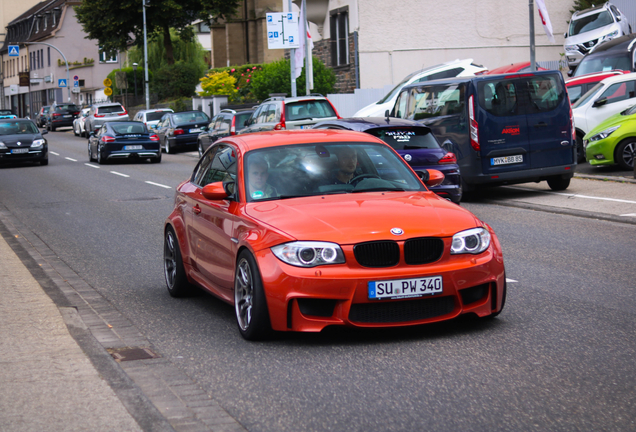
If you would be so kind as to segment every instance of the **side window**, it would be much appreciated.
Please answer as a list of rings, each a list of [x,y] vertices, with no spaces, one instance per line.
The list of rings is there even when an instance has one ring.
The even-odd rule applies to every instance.
[[[200,180],[197,184],[201,186],[204,186],[210,183],[221,181],[225,183],[231,183],[233,184],[230,190],[231,194],[235,191],[234,186],[236,179],[237,168],[235,152],[232,147],[225,145],[219,145],[216,150],[210,164],[204,169]]]
[[[635,97],[634,88],[634,81],[629,81],[621,83],[616,83],[609,86],[603,93],[600,97],[600,99],[607,98],[607,104],[614,103]]]
[[[263,107],[260,111],[259,115],[257,119],[257,123],[263,123],[267,121],[267,117],[271,106],[273,105],[269,104],[264,106]]]
[[[264,107],[263,104],[256,109],[249,119],[247,123],[247,126],[251,125],[255,123],[260,113]]]
[[[404,118],[406,111],[407,102],[408,98],[408,92],[406,91],[402,91],[404,92],[401,92],[396,101],[394,108],[394,116],[400,118]]]
[[[480,82],[478,86],[479,92],[479,102],[482,107],[491,114],[498,116],[508,116],[517,115],[520,111],[518,103],[518,80],[501,80],[503,81],[484,82]]]
[[[221,116],[218,117],[220,117],[219,121],[220,119],[219,133],[228,133],[230,132],[231,120],[232,115],[225,115]]]
[[[197,167],[194,172],[191,182],[199,186],[205,186],[202,183],[204,175],[208,172],[210,164],[214,157],[219,146],[213,148],[203,156],[199,162]]]

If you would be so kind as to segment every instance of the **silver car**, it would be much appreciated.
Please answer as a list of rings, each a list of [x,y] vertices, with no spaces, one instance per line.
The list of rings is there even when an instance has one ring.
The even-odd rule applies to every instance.
[[[89,134],[102,126],[104,122],[123,121],[129,121],[130,119],[127,111],[120,103],[115,102],[111,103],[99,103],[91,105],[84,124],[85,133]]]
[[[584,56],[594,50],[599,44],[631,33],[631,28],[626,16],[619,11],[616,7],[608,2],[603,5],[576,12],[573,14],[570,22],[568,32],[564,34],[565,39],[564,46],[568,64],[570,70],[574,70]]]
[[[83,108],[78,116],[74,119],[73,124],[73,131],[75,136],[88,137],[85,128],[85,121],[88,114],[90,110],[89,108]]]
[[[311,96],[291,97],[273,97],[265,100],[258,106],[250,117],[244,124],[244,128],[236,133],[240,134],[276,130],[303,129],[308,129],[320,121],[327,120],[334,120],[340,118],[335,108],[328,99],[321,95],[309,95]]]

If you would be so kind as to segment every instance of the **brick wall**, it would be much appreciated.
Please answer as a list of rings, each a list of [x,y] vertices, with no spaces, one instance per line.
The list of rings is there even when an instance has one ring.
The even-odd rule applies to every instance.
[[[354,35],[351,33],[348,38],[349,42],[349,62],[347,65],[337,66],[332,66],[331,49],[331,39],[324,39],[314,43],[313,55],[319,58],[327,67],[331,67],[334,71],[336,75],[336,81],[334,93],[352,93],[356,87],[355,72],[355,66]]]

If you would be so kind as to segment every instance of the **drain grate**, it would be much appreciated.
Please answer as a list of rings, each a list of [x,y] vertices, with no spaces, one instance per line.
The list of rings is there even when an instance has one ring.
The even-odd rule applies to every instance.
[[[159,358],[160,356],[148,348],[130,347],[126,347],[127,348],[107,349],[107,350],[112,357],[118,362]]]

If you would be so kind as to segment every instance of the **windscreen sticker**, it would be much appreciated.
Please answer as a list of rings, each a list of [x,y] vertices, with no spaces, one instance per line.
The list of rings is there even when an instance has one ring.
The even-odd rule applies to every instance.
[[[411,138],[412,137],[416,135],[415,132],[411,131],[401,131],[397,130],[399,131],[387,131],[385,132],[386,136],[390,136],[391,137],[398,142],[410,142]]]

